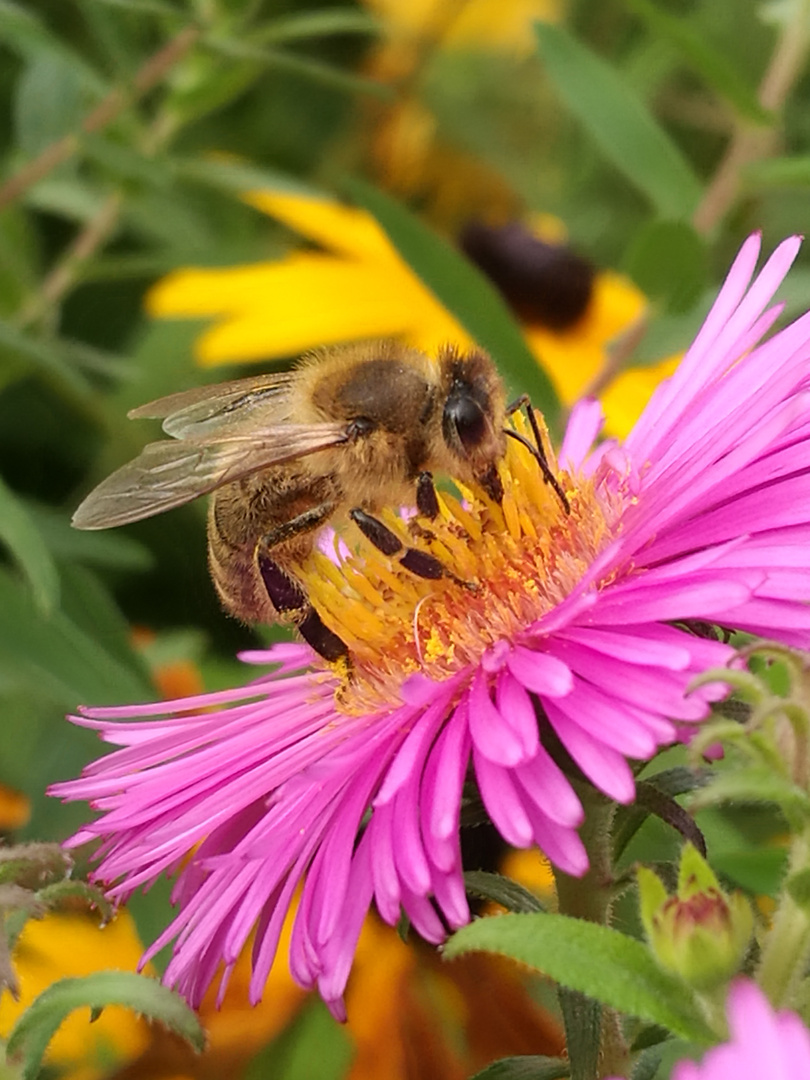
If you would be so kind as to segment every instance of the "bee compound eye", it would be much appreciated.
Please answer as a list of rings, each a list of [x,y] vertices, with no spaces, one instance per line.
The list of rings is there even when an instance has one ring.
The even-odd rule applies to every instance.
[[[469,395],[458,395],[450,398],[446,404],[444,416],[444,429],[445,437],[448,442],[454,442],[453,435],[460,442],[464,450],[469,453],[476,449],[484,440],[487,428],[485,413],[480,404]]]

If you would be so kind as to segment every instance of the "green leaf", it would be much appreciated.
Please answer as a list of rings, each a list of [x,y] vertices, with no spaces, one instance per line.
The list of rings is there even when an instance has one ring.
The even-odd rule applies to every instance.
[[[791,156],[776,157],[747,164],[742,171],[742,177],[749,189],[764,189],[784,187],[797,187],[802,188],[810,185],[810,155],[795,155]]]
[[[713,853],[711,863],[716,871],[754,895],[778,896],[788,863],[788,854],[785,848],[775,846],[769,847],[761,846],[752,851],[735,851],[724,853]]]
[[[26,207],[42,210],[73,222],[85,223],[90,221],[98,211],[99,202],[103,195],[99,187],[73,178],[52,174],[32,186],[22,193],[20,200]]]
[[[0,0],[0,41],[25,57],[35,59],[45,53],[59,58],[73,67],[86,81],[87,86],[98,94],[106,93],[109,87],[98,75],[78,54],[64,44],[63,40],[51,33],[44,23],[23,6],[10,0]]]
[[[721,52],[708,41],[702,29],[685,15],[670,15],[650,0],[629,0],[629,7],[641,17],[656,37],[673,45],[684,60],[718,95],[720,99],[731,104],[741,117],[759,124],[773,124],[773,117],[759,102],[755,87],[748,82],[731,60],[729,52]]]
[[[682,313],[668,312],[657,316],[651,324],[633,356],[632,361],[634,365],[645,366],[659,363],[662,359],[685,351],[697,335],[702,325],[715,297],[714,292],[710,297],[706,293],[690,311]]]
[[[498,903],[510,911],[520,913],[545,911],[544,907],[537,897],[523,886],[504,875],[483,871],[464,871],[464,882],[466,891],[480,898]]]
[[[327,9],[306,11],[281,17],[252,31],[250,40],[265,45],[342,34],[363,34],[377,35],[381,29],[380,22],[370,14],[360,10],[335,8]]]
[[[133,379],[136,374],[136,367],[129,359],[117,353],[113,353],[74,339],[61,338],[61,345],[67,357],[77,367],[112,380]],[[84,281],[84,273],[80,276]]]
[[[804,818],[810,818],[810,799],[805,791],[794,784],[788,782],[785,777],[765,766],[751,765],[720,773],[695,796],[694,806],[704,807],[726,802],[761,803],[773,803],[787,810],[800,813]]]
[[[168,114],[176,117],[176,123],[184,127],[195,121],[234,102],[256,82],[263,70],[262,65],[256,62],[226,63],[221,55],[209,54],[199,51],[195,57],[195,74],[193,78],[173,81],[167,85],[166,109]]]
[[[549,23],[536,23],[535,28],[546,72],[564,102],[585,128],[602,153],[636,187],[644,194],[663,217],[685,219],[691,216],[700,199],[701,185],[685,158],[623,79],[612,67],[581,44],[562,26]]]
[[[81,146],[82,151],[87,158],[102,167],[104,174],[109,175],[114,182],[119,179],[134,183],[167,189],[171,186],[172,177],[162,156],[146,156],[138,149],[103,134],[82,135]]]
[[[23,503],[0,478],[0,542],[5,545],[30,584],[35,602],[42,613],[48,614],[59,605],[59,581],[56,566],[34,520]]]
[[[644,1050],[638,1057],[632,1072],[632,1080],[655,1080],[659,1075],[659,1070],[663,1055],[663,1049],[660,1045]]]
[[[388,85],[377,80],[349,73],[333,65],[291,52],[267,47],[255,46],[236,39],[209,36],[203,39],[203,44],[214,52],[235,59],[243,60],[299,75],[304,78],[349,94],[367,94],[385,101],[392,101],[395,96],[394,90]]]
[[[25,213],[21,205],[6,205],[0,213],[0,314],[11,314],[18,311],[27,293],[33,289],[39,274],[39,253],[37,245],[38,238],[36,228],[29,215]]]
[[[23,1064],[23,1080],[33,1080],[37,1077],[49,1043],[63,1020],[76,1009],[87,1007],[94,1011],[112,1004],[122,1005],[159,1022],[201,1052],[205,1045],[205,1033],[195,1013],[178,994],[151,978],[129,972],[100,971],[81,978],[65,978],[53,984],[40,994],[15,1024],[7,1043],[7,1053],[10,1060]]]
[[[276,191],[323,197],[321,192],[298,179],[283,172],[246,162],[209,159],[189,159],[175,157],[168,160],[175,177],[195,181],[228,192],[243,194],[249,191],[267,188]]]
[[[400,254],[423,283],[479,344],[491,354],[514,393],[529,392],[534,406],[542,411],[549,426],[553,426],[559,418],[559,403],[550,381],[529,349],[518,325],[499,293],[481,273],[445,240],[430,229],[405,207],[365,182],[353,178],[346,186],[356,201],[374,216]]]
[[[5,320],[0,319],[0,359],[4,350],[24,362],[36,373],[43,375],[72,399],[85,402],[92,397],[92,389],[89,383],[71,367],[57,343],[40,339],[24,333]]]
[[[658,967],[648,949],[640,942],[608,927],[558,914],[510,914],[497,917],[480,919],[463,928],[450,938],[444,949],[445,956],[451,958],[471,951],[484,950],[508,956],[532,967],[570,989],[578,991],[619,1011],[665,1027],[677,1034],[697,1042],[710,1042],[714,1038],[702,1017],[690,988]]]
[[[77,628],[102,645],[111,658],[125,667],[135,677],[143,680],[143,688],[151,697],[154,691],[146,676],[146,668],[141,656],[134,651],[131,641],[131,626],[124,617],[107,587],[92,569],[75,564],[63,564],[61,568],[62,598],[62,612]]]
[[[688,223],[655,221],[646,225],[635,235],[622,267],[647,297],[661,305],[665,311],[676,313],[691,311],[708,285],[708,253],[705,243]]]
[[[649,811],[678,832],[704,854],[706,849],[705,841],[693,818],[671,797],[660,790],[654,783],[640,780],[637,784],[637,801],[640,809]]]
[[[131,11],[136,13],[171,18],[171,19],[186,18],[186,13],[168,3],[164,3],[159,0],[93,0],[93,2],[114,8]]]
[[[32,157],[42,152],[45,147],[77,129],[91,104],[84,79],[74,66],[59,55],[41,53],[30,60],[16,85],[14,105],[15,134],[20,148],[25,155]]]
[[[10,666],[18,676],[36,686],[37,690],[54,698],[65,707],[72,708],[79,702],[114,703],[143,700],[153,694],[146,680],[138,677],[133,670],[118,659],[99,641],[91,637],[62,612],[56,610],[47,620],[32,607],[27,590],[6,571],[0,570],[0,652],[4,665]]]
[[[121,532],[105,531],[90,532],[72,529],[65,514],[49,506],[37,504],[25,499],[23,505],[39,534],[49,550],[57,559],[85,563],[90,565],[132,570],[147,570],[154,564],[153,556],[147,547]]]
[[[469,1080],[562,1080],[570,1075],[568,1063],[562,1059],[539,1055],[530,1055],[505,1058],[491,1064],[473,1076]]]

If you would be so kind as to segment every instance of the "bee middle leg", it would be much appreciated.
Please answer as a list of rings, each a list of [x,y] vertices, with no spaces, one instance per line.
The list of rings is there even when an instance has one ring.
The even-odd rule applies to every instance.
[[[334,503],[327,502],[307,510],[293,518],[274,527],[263,536],[258,553],[258,563],[262,580],[273,607],[280,613],[289,615],[304,640],[321,656],[329,662],[349,659],[349,651],[342,639],[325,625],[298,582],[289,576],[272,556],[272,549],[279,544],[318,527],[331,516],[335,508]]]
[[[404,550],[399,562],[405,569],[419,577],[430,580],[437,580],[445,577],[466,588],[476,590],[477,584],[459,578],[446,568],[440,560],[430,553],[404,546],[396,534],[380,521],[360,508],[354,508],[348,513],[351,519],[370,542],[385,555],[393,556]]]

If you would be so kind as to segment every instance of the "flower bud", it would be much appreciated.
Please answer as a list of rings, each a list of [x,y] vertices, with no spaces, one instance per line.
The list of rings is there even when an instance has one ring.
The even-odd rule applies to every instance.
[[[641,917],[652,951],[661,967],[678,975],[697,989],[706,990],[727,981],[739,970],[753,931],[753,914],[749,902],[741,892],[725,893],[713,872],[694,846],[687,843],[682,854],[676,895],[669,896],[663,883],[655,873],[643,867],[638,870]]]

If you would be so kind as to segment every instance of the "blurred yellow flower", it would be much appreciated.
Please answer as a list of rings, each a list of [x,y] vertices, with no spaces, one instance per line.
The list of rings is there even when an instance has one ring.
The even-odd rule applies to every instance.
[[[486,54],[497,62],[509,61],[515,69],[535,52],[534,22],[561,20],[565,5],[562,0],[413,0],[365,0],[368,7],[381,19],[385,32],[365,64],[370,75],[395,89],[395,99],[388,104],[374,103],[363,112],[365,139],[369,153],[369,167],[382,185],[395,194],[418,199],[427,217],[446,226],[462,225],[465,215],[494,214],[501,219],[515,215],[519,207],[518,199],[497,168],[442,134],[439,123],[421,95],[426,69],[438,70],[441,85],[442,57],[461,54]]]
[[[157,1024],[148,1024],[127,1008],[108,1006],[94,1023],[89,1023],[89,1010],[77,1010],[69,1016],[50,1043],[46,1060],[66,1080],[181,1080],[217,1080],[238,1075],[256,1053],[284,1029],[307,996],[293,981],[285,962],[276,963],[259,1006],[249,1004],[250,950],[248,946],[234,969],[224,1001],[217,1008],[214,991],[206,998],[198,1013],[208,1036],[205,1053],[197,1055],[186,1043]],[[143,948],[131,916],[123,909],[109,925],[100,928],[96,918],[81,913],[51,914],[40,920],[29,919],[12,954],[20,988],[20,999],[15,1002],[7,991],[0,998],[0,1036],[7,1037],[18,1017],[44,989],[60,979],[109,969],[135,971]],[[283,932],[288,939],[291,929],[291,917]]]
[[[294,913],[286,919],[279,948],[280,954],[266,985],[262,1002],[251,1006],[248,995],[252,941],[247,944],[233,970],[223,1002],[219,1007],[216,1002],[216,986],[212,987],[197,1013],[208,1035],[205,1052],[198,1055],[188,1045],[158,1026],[153,1026],[148,1046],[124,1068],[109,1080],[236,1080],[256,1054],[287,1027],[308,995],[295,984],[285,961]]]
[[[211,317],[214,323],[196,341],[196,356],[201,364],[261,361],[298,355],[318,346],[379,337],[396,337],[433,355],[444,342],[470,346],[469,335],[404,262],[373,218],[363,211],[328,199],[276,191],[259,191],[247,196],[252,204],[318,246],[315,250],[294,251],[280,260],[226,268],[191,268],[175,271],[160,281],[147,296],[147,308],[153,316],[180,318]],[[597,274],[588,308],[575,325],[561,332],[535,326],[526,329],[527,341],[566,405],[571,405],[606,367],[610,342],[639,319],[645,309],[645,297],[626,279],[614,273]],[[623,372],[602,396],[611,433],[622,436],[633,424],[651,388],[674,367],[674,363]]]
[[[525,55],[534,48],[533,21],[540,19],[544,20],[559,19],[561,4],[558,0],[367,0],[367,6],[383,19],[393,35],[419,38],[440,36],[443,47],[505,51]]]
[[[134,971],[143,949],[131,918],[126,912],[122,912],[102,930],[96,917],[81,913],[52,913],[39,920],[29,918],[12,953],[20,990],[19,1000],[14,1001],[7,990],[0,997],[0,1036],[7,1037],[15,1021],[40,993],[53,983],[65,977],[86,975],[105,969]],[[116,1063],[128,1060],[142,1050],[149,1042],[149,1025],[124,1007],[112,1006],[104,1009],[99,1018],[91,1025],[89,1009],[76,1010],[66,1019],[49,1045],[46,1062],[74,1080],[94,1080],[107,1076]]]

